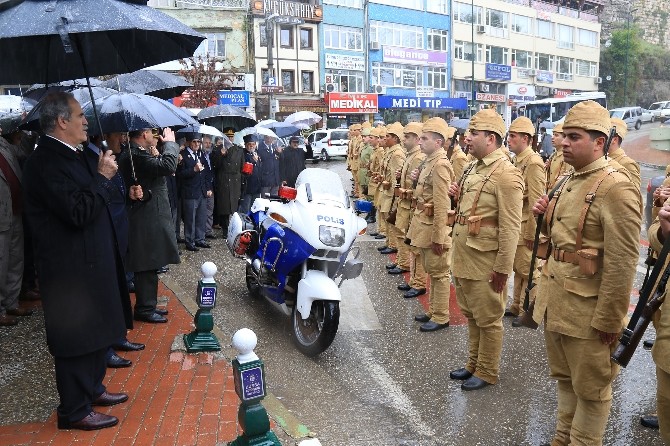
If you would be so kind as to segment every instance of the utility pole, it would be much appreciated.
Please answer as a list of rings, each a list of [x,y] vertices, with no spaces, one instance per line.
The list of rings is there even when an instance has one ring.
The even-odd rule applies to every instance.
[[[266,27],[267,51],[267,58],[268,74],[269,78],[274,78],[274,60],[273,56],[274,36],[274,15],[268,16],[265,21]],[[272,89],[268,90],[268,119],[274,119],[275,117],[274,110],[272,104],[273,100],[273,96]]]
[[[471,0],[471,14],[472,18],[471,23],[471,48],[472,52],[471,69],[471,105],[468,112],[468,117],[471,117],[475,106],[476,95],[475,84],[475,61],[477,54],[474,41],[475,31],[475,23],[476,19],[474,5],[474,0]]]

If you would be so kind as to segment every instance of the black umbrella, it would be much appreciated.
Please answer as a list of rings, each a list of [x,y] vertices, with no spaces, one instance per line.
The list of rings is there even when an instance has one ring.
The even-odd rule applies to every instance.
[[[463,133],[468,129],[470,121],[470,119],[465,118],[462,118],[458,119],[454,119],[450,121],[448,125],[457,129],[458,130],[462,133]]]
[[[14,132],[18,129],[19,125],[23,118],[22,113],[18,112],[0,112],[0,133],[6,135]]]
[[[182,77],[158,70],[139,70],[132,73],[121,74],[107,81],[103,82],[102,86],[115,89],[122,92],[145,94],[165,99],[173,98],[181,95],[184,91],[193,85],[187,81]]]
[[[209,125],[213,126],[222,131],[226,128],[231,127],[237,129],[255,126],[257,121],[247,112],[240,108],[228,105],[216,105],[202,109],[197,116],[198,121],[203,122]]]
[[[23,97],[33,99],[37,101],[41,100],[47,93],[54,91],[72,91],[83,87],[87,87],[88,84],[86,79],[78,79],[74,80],[69,80],[55,83],[50,85],[40,84],[35,84],[23,93]],[[98,86],[103,82],[95,78],[90,78],[90,86]]]

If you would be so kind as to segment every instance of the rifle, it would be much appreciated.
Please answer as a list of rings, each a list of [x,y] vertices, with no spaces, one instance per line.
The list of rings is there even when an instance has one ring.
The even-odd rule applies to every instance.
[[[508,132],[507,131],[503,140],[503,145],[504,147],[508,147],[508,143],[509,131]]]
[[[456,130],[450,141],[449,148],[448,146],[447,153],[447,154],[450,159],[453,152],[457,138],[458,138],[459,134],[458,130]]]
[[[613,126],[610,130],[610,131],[607,137],[606,143],[604,149],[605,158],[607,159],[607,157],[611,143],[613,139],[616,135],[616,127]]]
[[[667,282],[670,277],[670,265],[665,266],[666,261],[670,248],[670,237],[664,243],[663,248],[656,262],[648,279],[640,292],[639,300],[627,327],[623,331],[620,338],[619,343],[611,356],[611,360],[625,368],[630,361],[639,343],[655,312],[662,304]],[[659,274],[664,267],[663,274],[654,291],[654,287]],[[649,300],[653,290],[653,297]]]

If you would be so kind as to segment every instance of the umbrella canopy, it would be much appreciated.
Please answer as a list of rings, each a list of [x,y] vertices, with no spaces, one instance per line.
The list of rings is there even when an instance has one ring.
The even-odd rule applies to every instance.
[[[203,109],[199,112],[197,117],[198,121],[202,122],[215,127],[220,130],[230,127],[237,128],[243,128],[256,125],[256,120],[248,113],[244,110],[240,108],[228,105],[215,105]]]
[[[256,127],[260,127],[267,128],[273,131],[277,136],[281,138],[297,134],[301,131],[297,126],[284,122],[267,122],[272,120],[265,120],[256,125]]]
[[[0,84],[12,84],[41,82],[47,84],[76,78],[129,72],[168,61],[192,56],[204,37],[179,21],[147,5],[145,0],[72,0],[64,1],[42,0],[25,0],[21,2],[12,1],[0,3],[0,23],[6,24],[0,30],[0,60],[8,61],[0,72]]]
[[[470,119],[454,119],[449,122],[449,126],[452,127],[456,128],[458,130],[462,133],[466,131],[468,129],[469,125]]]
[[[295,125],[297,127],[302,129],[306,129],[322,120],[321,116],[309,111],[300,111],[294,113],[290,115],[285,118],[284,122]]]
[[[174,75],[160,70],[139,70],[132,73],[122,74],[102,83],[102,86],[114,89],[123,92],[145,94],[163,99],[168,99],[179,96],[187,89],[193,85],[186,81],[183,77]]]
[[[23,118],[22,113],[14,112],[10,112],[6,113],[4,112],[0,112],[0,133],[6,135],[12,133],[17,130]]]
[[[263,127],[248,127],[240,131],[236,132],[233,141],[233,143],[243,147],[244,145],[243,137],[248,135],[253,134],[261,138],[265,136],[269,136],[279,140],[279,137],[271,130],[267,128]]]
[[[50,85],[40,84],[34,84],[29,89],[24,92],[23,96],[37,101],[41,100],[48,92],[55,91],[70,91],[84,87],[85,87],[89,84],[86,79],[77,79],[73,80],[69,80],[55,83]],[[91,78],[89,81],[91,86],[98,86],[103,82],[95,78]]]
[[[176,132],[177,136],[180,137],[186,134],[191,133],[198,133],[202,135],[208,135],[214,138],[222,138],[225,148],[230,148],[233,144],[227,136],[215,128],[204,124],[196,123],[187,126],[181,129]]]
[[[179,108],[164,100],[152,96],[129,93],[116,93],[100,99],[95,104],[103,132],[125,132],[150,128],[177,127],[196,124],[198,123]],[[89,102],[82,107],[88,121],[93,119],[93,103]],[[95,133],[97,127],[91,126],[90,129]]]

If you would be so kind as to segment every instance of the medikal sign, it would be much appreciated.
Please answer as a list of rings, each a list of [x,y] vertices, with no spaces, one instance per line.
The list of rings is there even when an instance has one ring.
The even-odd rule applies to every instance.
[[[250,91],[234,90],[221,90],[217,92],[218,96],[217,105],[231,105],[241,107],[248,107],[250,104]]]
[[[377,113],[378,109],[378,94],[347,93],[329,93],[328,98],[328,103],[329,113],[340,113],[344,114],[365,113]]]
[[[490,63],[486,63],[486,79],[505,80],[511,80],[511,66]]]

